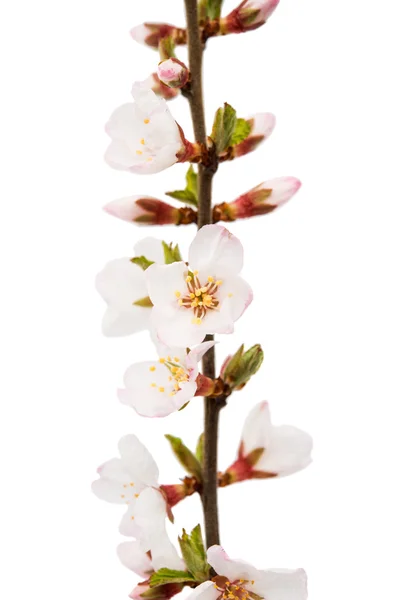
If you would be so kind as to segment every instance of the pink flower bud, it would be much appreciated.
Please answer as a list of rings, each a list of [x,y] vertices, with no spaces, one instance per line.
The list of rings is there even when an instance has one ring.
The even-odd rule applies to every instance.
[[[280,0],[244,0],[238,7],[231,12],[228,16],[221,20],[220,28],[222,33],[241,33],[257,29],[264,24],[274,11]]]
[[[166,100],[171,100],[175,98],[180,94],[179,89],[175,89],[166,85],[162,82],[160,80],[157,73],[153,73],[144,83],[156,94]]]
[[[133,39],[138,42],[151,47],[157,50],[160,40],[166,37],[171,37],[176,45],[182,44],[186,43],[186,30],[178,28],[173,25],[165,23],[144,23],[133,28],[130,33]]]
[[[178,224],[180,219],[179,216],[179,209],[152,197],[144,196],[131,196],[114,200],[105,206],[104,209],[107,213],[122,220],[135,223],[141,225],[155,225]]]
[[[185,64],[173,57],[159,63],[158,70],[158,76],[160,81],[166,86],[173,88],[181,88],[188,82],[189,76],[189,71]]]
[[[266,214],[288,202],[301,186],[301,182],[297,179],[293,177],[282,177],[267,181],[259,185],[230,203],[225,203],[214,208],[214,215],[221,221],[232,221],[238,219],[251,217]]]

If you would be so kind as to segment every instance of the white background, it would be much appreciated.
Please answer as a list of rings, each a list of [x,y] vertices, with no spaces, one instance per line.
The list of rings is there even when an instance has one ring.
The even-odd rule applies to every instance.
[[[265,398],[270,401],[275,422],[294,424],[312,433],[315,441],[314,464],[306,472],[278,481],[245,484],[221,491],[222,542],[229,553],[264,567],[306,567],[311,600],[399,598],[398,560],[399,516],[399,287],[399,176],[398,5],[392,0],[302,0],[284,0],[268,25],[255,33],[210,41],[205,59],[208,126],[216,108],[227,100],[244,116],[259,111],[275,112],[278,124],[272,137],[257,153],[221,167],[215,182],[215,199],[228,201],[267,178],[291,174],[303,179],[303,190],[283,210],[259,220],[234,224],[230,229],[242,239],[246,254],[245,276],[254,286],[255,302],[237,326],[237,333],[219,344],[220,358],[240,345],[261,342],[267,352],[263,370],[243,392],[233,397],[222,417],[220,467],[228,466],[236,449],[243,419],[252,405]],[[111,258],[132,254],[133,243],[148,232],[110,218],[100,210],[108,200],[135,193],[159,195],[182,184],[184,165],[149,178],[111,171],[101,160],[107,141],[102,125],[114,108],[129,99],[131,84],[155,69],[156,54],[130,40],[128,29],[146,19],[183,23],[182,1],[94,0],[19,0],[1,6],[1,180],[2,387],[1,418],[1,596],[13,600],[26,596],[43,600],[81,598],[124,599],[138,580],[115,557],[120,509],[93,498],[89,487],[99,463],[115,455],[119,436],[135,431],[152,451],[160,466],[162,483],[176,482],[183,473],[170,454],[162,433],[180,435],[192,445],[201,431],[201,400],[196,400],[182,413],[160,421],[145,421],[118,403],[115,393],[126,367],[140,357],[153,358],[147,335],[107,341],[99,332],[104,306],[93,287],[94,274]],[[177,528],[194,526],[200,519],[199,501],[194,497],[176,509]],[[195,229],[167,229],[150,233],[179,241],[185,252]],[[190,138],[189,112],[182,98],[170,106]],[[234,8],[235,1],[226,0],[226,9]]]

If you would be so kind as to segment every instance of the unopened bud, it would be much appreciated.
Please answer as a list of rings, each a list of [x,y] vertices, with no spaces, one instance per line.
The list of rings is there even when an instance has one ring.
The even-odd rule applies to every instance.
[[[222,34],[233,33],[241,33],[257,29],[264,24],[274,11],[280,0],[245,0],[225,18],[221,20],[220,27]]]
[[[173,25],[165,23],[144,23],[133,28],[130,33],[133,39],[138,42],[158,50],[160,40],[166,37],[171,37],[176,45],[185,44],[187,36],[185,29],[178,28]]]
[[[221,373],[221,377],[225,383],[229,386],[231,390],[243,388],[250,379],[260,368],[264,358],[264,354],[261,346],[258,344],[244,352],[244,346],[242,345],[238,350],[223,366],[223,370]]]
[[[145,196],[131,196],[118,199],[111,202],[103,208],[109,214],[125,221],[132,222],[141,225],[155,225],[180,224],[180,209],[174,207],[166,203],[154,198]]]
[[[189,77],[189,71],[185,64],[177,59],[172,57],[159,63],[158,70],[158,76],[160,81],[166,86],[170,88],[181,88],[187,84]]]
[[[160,80],[157,73],[153,73],[145,82],[152,91],[157,95],[167,100],[171,100],[175,98],[180,94],[179,89],[175,89],[166,85],[162,82]]]
[[[230,203],[223,203],[214,207],[214,223],[221,221],[229,222],[238,219],[247,218],[265,214],[273,211],[280,206],[288,202],[301,186],[301,182],[297,179],[293,177],[282,177],[267,181],[259,185]]]
[[[270,113],[259,113],[246,120],[250,126],[250,132],[247,138],[232,148],[232,158],[242,156],[251,152],[257,148],[259,144],[266,140],[271,134],[275,128],[276,120],[274,115]]]

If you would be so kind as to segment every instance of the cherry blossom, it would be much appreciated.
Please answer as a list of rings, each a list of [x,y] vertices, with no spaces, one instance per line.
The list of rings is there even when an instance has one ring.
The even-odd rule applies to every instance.
[[[127,510],[120,523],[120,532],[124,535],[135,538],[140,542],[140,548],[145,552],[152,551],[153,566],[158,565],[165,560],[176,560],[176,564],[181,564],[175,548],[169,539],[166,530],[166,519],[168,515],[168,507],[164,496],[158,484],[158,468],[151,454],[135,435],[127,435],[121,439],[118,445],[121,458],[114,458],[106,462],[98,469],[99,479],[93,482],[92,489],[96,496],[105,501],[126,506]]]
[[[141,267],[131,262],[129,256],[110,261],[96,277],[96,289],[108,305],[103,319],[102,328],[104,335],[109,337],[126,336],[149,328],[150,324],[151,306],[148,297],[145,274]],[[135,256],[145,256],[151,261],[158,263],[164,263],[164,255],[161,241],[150,237],[136,244],[134,248]]]
[[[196,380],[199,373],[197,364],[208,350],[213,346],[215,342],[205,342],[188,352],[184,349],[176,348],[160,347],[160,357],[158,361],[150,361],[133,364],[126,372],[124,378],[125,389],[119,389],[118,395],[121,402],[134,408],[138,414],[147,417],[164,417],[180,409],[196,395],[198,385]]]
[[[106,126],[106,131],[112,140],[106,152],[105,158],[107,163],[113,168],[141,174],[153,174],[168,168],[177,162],[179,153],[185,153],[185,142],[180,129],[171,114],[164,99],[159,97],[145,84],[136,83],[131,90],[135,103],[127,103],[117,108],[111,116]]]
[[[208,225],[199,230],[189,249],[189,270],[185,262],[178,262],[168,265],[153,265],[145,272],[150,298],[154,306],[151,318],[159,340],[169,346],[185,347],[199,344],[207,334],[218,333],[233,333],[234,323],[241,316],[252,301],[252,289],[239,275],[243,265],[243,248],[239,240],[223,227],[218,225]]]
[[[223,477],[226,484],[253,478],[283,477],[292,474],[305,468],[312,462],[311,455],[313,443],[310,434],[289,425],[274,426],[271,421],[270,410],[267,402],[261,402],[252,409],[246,419],[242,433],[238,459],[227,471]]]
[[[286,569],[279,569],[259,570],[246,562],[230,559],[221,546],[215,545],[208,549],[207,555],[208,561],[217,574],[211,581],[206,581],[200,585],[188,596],[189,600],[245,600],[257,598],[263,598],[267,600],[307,600],[307,578],[305,572],[301,569],[292,570]]]

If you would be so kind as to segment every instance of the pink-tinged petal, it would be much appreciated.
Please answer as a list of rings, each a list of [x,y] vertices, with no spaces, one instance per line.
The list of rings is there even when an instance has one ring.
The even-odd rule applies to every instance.
[[[170,87],[175,88],[181,88],[188,82],[189,76],[189,71],[185,64],[180,61],[177,58],[173,57],[160,62],[158,66],[158,76],[161,82]]]
[[[132,591],[129,595],[129,598],[131,598],[131,600],[143,600],[142,595],[143,594],[151,589],[149,584],[145,583],[139,583]]]
[[[276,117],[271,113],[257,113],[249,119],[252,123],[251,136],[263,136],[265,141],[272,133],[276,125]]]
[[[220,591],[216,589],[214,583],[211,581],[206,581],[198,586],[187,596],[187,600],[216,600],[221,595]]]
[[[155,198],[148,196],[135,195],[114,200],[103,207],[104,211],[117,218],[130,223],[135,223],[138,225],[153,225],[176,224],[179,217],[179,210],[172,206]]]
[[[152,456],[145,446],[140,442],[136,436],[131,434],[123,437],[119,442],[118,447],[121,455],[121,459],[124,466],[132,475],[136,480],[144,485],[153,486],[157,486],[159,473],[158,468]]]
[[[251,586],[251,591],[269,600],[307,600],[308,595],[307,590],[307,576],[303,569],[292,570],[286,569],[270,569],[272,570],[259,571],[254,580],[254,585]]]
[[[146,552],[143,551],[139,542],[137,541],[122,542],[117,548],[117,553],[120,560],[123,565],[134,572],[140,577],[147,580],[150,574],[154,571],[152,565],[151,560]]]
[[[275,206],[280,206],[288,202],[301,187],[301,183],[296,177],[281,177],[266,181],[256,189],[268,190],[272,190],[271,194],[264,203]]]
[[[209,276],[213,276],[219,279],[225,276],[230,276],[238,274],[241,270],[243,266],[243,247],[239,240],[224,227],[219,225],[208,225],[201,228],[198,232],[189,249],[189,264],[191,269],[199,271],[200,280]]]
[[[158,264],[164,264],[165,258],[162,242],[160,239],[154,238],[149,236],[141,240],[134,245],[135,256],[145,256],[149,260],[154,262]]]
[[[253,293],[251,288],[247,282],[240,277],[233,277],[225,280],[221,288],[221,301],[222,305],[225,310],[229,307],[230,313],[234,322],[240,318],[251,303],[253,299]]]
[[[138,500],[135,513],[137,524],[140,529],[140,540],[143,548],[151,552],[153,569],[156,570],[163,568],[182,570],[184,569],[184,564],[178,554],[176,549],[169,539],[166,530],[167,506],[163,495],[159,491],[152,488],[148,488],[143,491]]]
[[[104,155],[104,159],[107,164],[112,168],[116,170],[130,170],[134,163],[134,157],[130,148],[124,141],[120,140],[112,140],[108,146]]]
[[[187,273],[187,268],[185,262],[176,262],[169,265],[159,265],[155,264],[150,266],[145,272],[145,277],[147,284],[148,293],[154,306],[169,306],[173,308],[177,311],[179,310],[178,298],[186,293],[187,290],[185,282],[185,277]],[[176,344],[167,344],[170,345],[178,345]]]
[[[143,23],[132,28],[130,32],[132,38],[137,42],[143,44],[145,44],[147,39],[150,34],[151,36],[152,31],[147,25]]]
[[[240,579],[250,581],[254,579],[258,572],[253,566],[243,561],[230,559],[222,547],[217,545],[214,545],[207,550],[207,558],[209,563],[219,575],[223,575],[233,582]]]
[[[98,468],[99,479],[93,482],[92,487],[93,493],[99,498],[108,502],[120,504],[125,504],[126,500],[124,492],[124,487],[130,482],[130,475],[126,470],[121,460],[117,458],[113,458],[102,465]]]
[[[187,360],[193,368],[195,364],[200,362],[209,349],[216,345],[216,341],[207,341],[209,342],[204,342],[193,348],[192,348],[187,357]]]

